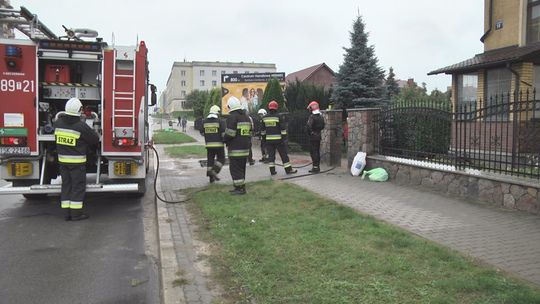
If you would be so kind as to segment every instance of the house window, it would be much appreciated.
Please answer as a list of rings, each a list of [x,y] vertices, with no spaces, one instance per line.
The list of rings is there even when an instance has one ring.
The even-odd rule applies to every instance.
[[[532,43],[540,41],[540,0],[528,0],[527,19],[527,43]]]
[[[223,70],[222,69],[221,74],[226,74],[226,72],[227,71]]]
[[[250,72],[248,71],[243,72],[246,74],[247,74]]]
[[[185,70],[181,70],[181,76],[186,76],[186,71]]]
[[[205,76],[205,71],[204,70],[200,70],[200,76]]]
[[[184,80],[181,81],[181,86],[184,87],[186,86],[186,81]]]
[[[494,119],[508,119],[509,109],[509,104],[511,96],[511,87],[512,75],[509,69],[503,68],[491,69],[486,71],[486,87],[485,91],[486,93],[485,97],[488,116]]]
[[[233,71],[233,74],[238,74],[238,71]]]
[[[205,81],[204,80],[200,80],[200,86],[203,87],[205,86]]]
[[[464,74],[462,75],[458,75],[457,84],[457,110],[460,112],[465,111],[469,112],[473,112],[477,110],[476,108],[477,104],[476,102],[477,98],[478,78],[477,74]]]
[[[215,87],[217,86],[217,81],[216,80],[212,80],[212,86]]]
[[[182,90],[181,93],[181,97],[185,97],[186,95],[186,91]]]
[[[217,76],[217,70],[212,70],[212,76]]]

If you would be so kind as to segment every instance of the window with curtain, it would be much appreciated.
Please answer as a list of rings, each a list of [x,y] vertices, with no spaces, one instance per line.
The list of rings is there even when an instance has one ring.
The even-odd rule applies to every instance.
[[[486,83],[485,90],[486,94],[485,97],[487,109],[487,115],[494,119],[501,119],[505,120],[508,119],[509,111],[509,105],[512,94],[511,91],[511,87],[512,75],[509,69],[503,68],[499,68],[497,69],[491,69],[486,71]]]
[[[534,43],[540,41],[540,0],[528,0],[527,13],[527,43]]]

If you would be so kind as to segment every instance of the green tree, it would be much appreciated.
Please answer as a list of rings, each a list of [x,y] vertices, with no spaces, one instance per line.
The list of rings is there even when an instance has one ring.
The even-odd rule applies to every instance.
[[[207,100],[205,104],[204,111],[204,117],[206,117],[209,113],[210,108],[214,105],[218,105],[221,109],[222,92],[220,88],[215,88],[210,91],[210,93],[209,97]]]
[[[207,91],[195,90],[194,90],[186,96],[186,107],[188,108],[192,108],[194,113],[195,118],[198,118],[203,117],[205,105],[210,96],[210,95]]]
[[[337,76],[337,82],[332,95],[333,100],[337,108],[344,108],[358,106],[362,107],[371,106],[375,103],[377,103],[376,99],[382,98],[384,77],[384,71],[379,67],[373,46],[368,46],[368,35],[365,31],[365,26],[360,15],[353,23],[353,30],[351,33],[351,48],[345,48],[344,62],[340,67]]]
[[[389,69],[388,75],[385,81],[385,99],[388,100],[392,100],[393,97],[398,95],[400,90],[397,82],[395,79],[395,74],[392,66]]]
[[[279,112],[287,111],[287,107],[285,101],[284,95],[279,82],[276,78],[271,78],[268,82],[265,89],[260,107],[261,108],[267,109],[268,103],[274,99],[279,105]]]
[[[311,101],[315,101],[319,102],[320,108],[325,110],[328,106],[330,97],[330,92],[322,86],[318,86],[310,83],[305,83],[297,80],[294,82],[290,82],[287,86],[284,93],[287,101],[287,107],[290,112],[302,111],[306,111],[307,106]]]

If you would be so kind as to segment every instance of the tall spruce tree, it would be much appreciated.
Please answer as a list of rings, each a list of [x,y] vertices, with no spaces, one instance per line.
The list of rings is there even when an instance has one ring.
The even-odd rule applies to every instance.
[[[395,79],[395,75],[394,71],[392,67],[390,67],[389,70],[388,75],[385,81],[385,99],[390,100],[391,100],[396,97],[399,93],[399,87],[397,82]]]
[[[351,48],[345,48],[344,62],[340,67],[337,76],[337,82],[332,95],[333,100],[337,108],[357,107],[368,107],[378,103],[378,99],[382,98],[383,92],[384,72],[378,65],[378,60],[375,55],[374,46],[367,46],[368,40],[368,35],[365,31],[365,26],[360,15],[358,16],[353,25],[353,30],[351,33]]]

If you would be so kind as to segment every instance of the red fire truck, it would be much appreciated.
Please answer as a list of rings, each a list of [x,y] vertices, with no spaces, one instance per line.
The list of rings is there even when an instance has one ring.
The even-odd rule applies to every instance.
[[[0,93],[0,178],[12,182],[12,186],[0,187],[0,194],[22,194],[28,198],[37,198],[53,193],[60,193],[60,184],[57,179],[58,171],[53,123],[57,115],[61,115],[66,101],[74,96],[83,102],[84,113],[81,118],[101,135],[101,142],[89,151],[87,166],[88,179],[87,192],[131,192],[137,195],[144,195],[149,163],[149,138],[148,107],[156,104],[156,89],[149,81],[147,47],[143,41],[132,47],[109,45],[97,37],[97,32],[87,29],[65,29],[65,36],[59,37],[54,34],[25,8],[21,6],[20,10],[0,8],[0,24],[5,24],[25,35],[29,39],[0,39]]]

